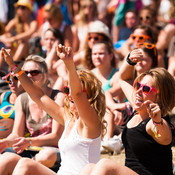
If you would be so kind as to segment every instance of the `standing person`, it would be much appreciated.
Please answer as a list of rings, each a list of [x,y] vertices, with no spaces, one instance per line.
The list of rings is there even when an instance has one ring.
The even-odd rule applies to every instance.
[[[33,100],[44,110],[51,116],[61,124],[65,126],[63,134],[59,142],[59,146],[62,160],[60,170],[59,168],[58,174],[70,175],[74,175],[79,173],[84,166],[89,163],[96,163],[100,158],[100,148],[101,138],[104,134],[105,128],[103,117],[105,112],[105,97],[101,89],[101,82],[90,72],[81,70],[77,72],[73,61],[71,48],[60,45],[59,44],[57,53],[59,57],[63,60],[68,70],[70,90],[69,92],[67,86],[66,90],[67,96],[65,96],[65,108],[59,106],[52,100],[37,86],[22,71],[19,68],[15,73],[19,75],[18,77],[23,87]],[[51,174],[49,175],[56,174],[46,167],[30,159],[23,158],[19,160],[19,161],[13,173],[14,174]],[[4,48],[2,51],[5,56],[6,61],[12,69],[15,65],[12,58],[8,54]]]
[[[162,68],[155,68],[141,74],[135,79],[133,87],[128,81],[133,77],[134,70],[133,65],[138,63],[142,58],[142,52],[138,49],[134,49],[130,54],[120,70],[120,84],[127,98],[135,111],[123,131],[122,135],[122,139],[125,149],[125,153],[126,157],[125,162],[125,166],[120,165],[113,161],[104,159],[99,161],[96,165],[89,165],[85,167],[80,174],[86,175],[87,174],[113,175],[124,174],[136,175],[137,174],[142,175],[146,174],[159,175],[173,175],[172,168],[172,152],[171,147],[173,138],[172,135],[172,125],[168,116],[167,115],[173,108],[175,105],[175,83],[174,79],[166,69]]]
[[[15,119],[13,129],[9,136],[0,141],[0,152],[9,152],[18,153],[13,155],[13,158],[9,159],[8,156],[4,156],[10,154],[4,154],[3,162],[0,169],[2,174],[6,174],[6,171],[12,172],[15,166],[10,164],[9,161],[16,165],[18,159],[19,160],[22,157],[27,157],[32,158],[48,167],[53,167],[55,160],[51,159],[51,155],[55,156],[57,144],[58,141],[61,136],[63,130],[63,126],[50,117],[38,104],[31,99],[27,93],[23,93],[16,99],[15,104]],[[31,55],[26,58],[22,68],[29,78],[34,82],[36,86],[41,88],[43,92],[44,92],[52,99],[61,106],[63,106],[64,94],[57,90],[52,89],[48,86],[48,82],[47,73],[48,73],[47,66],[45,62],[44,58],[36,55]],[[25,149],[30,146],[40,146],[51,147],[51,149],[45,148],[40,151],[39,152],[35,150],[31,151]],[[5,167],[9,164],[8,169]],[[57,165],[59,166],[60,161]],[[28,135],[28,137],[25,136]]]

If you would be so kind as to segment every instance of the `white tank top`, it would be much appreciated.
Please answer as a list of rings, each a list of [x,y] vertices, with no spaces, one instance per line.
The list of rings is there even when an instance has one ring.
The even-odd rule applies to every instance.
[[[101,134],[98,138],[92,139],[84,138],[79,135],[77,131],[77,124],[79,120],[77,120],[74,125],[71,131],[68,136],[65,137],[66,130],[69,122],[66,123],[64,131],[59,141],[59,146],[61,157],[61,166],[58,172],[56,173],[59,175],[77,175],[80,171],[86,164],[93,163],[97,163],[100,159],[100,150],[101,138]]]

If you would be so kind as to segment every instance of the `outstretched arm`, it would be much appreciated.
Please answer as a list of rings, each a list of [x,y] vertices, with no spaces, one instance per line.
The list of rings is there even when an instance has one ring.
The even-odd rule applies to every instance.
[[[63,60],[65,64],[68,71],[69,85],[70,85],[71,93],[70,93],[75,103],[80,118],[83,123],[84,126],[86,126],[87,130],[92,133],[94,133],[96,134],[90,137],[97,137],[97,132],[96,132],[98,129],[98,137],[101,130],[101,125],[97,115],[94,109],[90,104],[87,98],[86,93],[87,92],[83,92],[84,88],[82,85],[77,73],[76,70],[73,60],[73,58],[72,49],[69,47],[65,47],[60,44],[58,47],[57,55]]]
[[[49,97],[29,78],[28,78],[26,74],[21,72],[21,70],[19,67],[15,72],[17,75],[20,71],[21,74],[18,77],[19,80],[21,84],[25,90],[30,96],[38,105],[42,107],[43,110],[51,116],[57,121],[61,124],[64,125],[64,109],[61,107],[56,103]],[[15,66],[15,63],[14,63],[12,58],[10,54],[10,50],[6,50],[3,48],[2,47],[1,54],[4,56],[5,60],[12,70]]]
[[[132,94],[131,92],[133,91],[133,87],[132,86],[129,82],[131,80],[133,80],[134,76],[134,64],[138,64],[136,63],[139,62],[142,58],[143,57],[142,53],[140,49],[134,49],[133,51],[129,53],[127,57],[123,63],[123,64],[120,69],[119,74],[120,74],[119,77],[119,82],[122,89],[126,97],[132,106]]]

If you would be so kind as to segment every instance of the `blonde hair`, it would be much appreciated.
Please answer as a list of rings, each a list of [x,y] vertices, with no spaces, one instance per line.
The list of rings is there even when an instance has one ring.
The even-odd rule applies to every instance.
[[[60,23],[62,22],[63,18],[63,16],[59,7],[54,4],[46,4],[44,8],[44,11],[50,13],[51,17],[53,18]]]
[[[80,80],[82,84],[84,90],[85,88],[87,96],[89,102],[96,112],[101,123],[102,129],[102,139],[106,132],[106,121],[104,120],[104,116],[106,111],[106,107],[105,96],[102,91],[102,87],[101,89],[102,84],[101,83],[91,71],[85,70],[78,70],[77,72]],[[70,111],[69,106],[68,98],[66,96],[65,101],[65,110],[70,113],[69,114],[73,116],[73,113]]]
[[[43,73],[47,73],[48,71],[47,65],[44,58],[40,56],[36,55],[29,55],[25,60],[23,66],[26,62],[31,61],[33,61],[37,63],[41,68],[41,70]]]
[[[160,68],[155,68],[141,74],[135,79],[135,82],[140,81],[147,75],[151,76],[154,79],[155,83],[155,87],[158,91],[157,98],[157,103],[158,103],[161,110],[161,112],[162,116],[166,116],[168,113],[169,112],[174,108],[175,104],[175,81],[173,77],[166,69],[162,68],[158,67]]]

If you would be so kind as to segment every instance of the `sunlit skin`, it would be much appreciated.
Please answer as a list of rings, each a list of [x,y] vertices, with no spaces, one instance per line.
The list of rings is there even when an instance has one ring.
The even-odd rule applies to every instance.
[[[128,12],[125,17],[125,21],[126,25],[128,28],[132,28],[137,25],[137,20],[136,15],[132,12]]]
[[[100,36],[96,33],[89,33],[89,36],[92,36],[92,39],[88,41],[89,48],[92,49],[93,45],[98,42],[96,41],[95,41],[93,37]]]
[[[44,83],[46,78],[44,74],[42,73],[39,74],[35,76],[33,76],[29,73],[27,76],[33,80],[35,82],[36,82],[38,86],[42,87]],[[23,67],[23,70],[26,71],[37,70],[41,70],[40,66],[36,63],[32,61],[29,61],[25,63]],[[44,79],[43,80],[43,81],[40,80]]]
[[[138,29],[134,30],[133,34],[136,35],[140,36],[145,35],[147,35],[145,31],[143,30],[145,29]],[[138,38],[137,37],[134,41],[133,39],[133,43],[134,47],[137,47],[137,44],[140,42]],[[146,39],[145,42],[147,41]]]
[[[140,111],[141,110],[143,114],[143,111],[147,112],[146,111],[147,109],[144,103],[145,101],[149,100],[153,102],[156,102],[157,94],[156,92],[152,91],[147,95],[146,95],[142,92],[142,88],[141,88],[137,90],[134,90],[134,108],[136,111]],[[152,77],[148,75],[147,75],[139,82],[142,84],[147,85],[151,87],[154,87],[156,90],[155,84],[154,86],[154,81]]]
[[[58,22],[51,16],[49,12],[44,11],[43,15],[46,22],[47,21],[48,21],[50,26],[57,28],[58,28],[59,23],[60,24],[59,20]]]
[[[140,18],[142,18],[142,20],[140,20],[140,23],[144,25],[153,25],[155,21],[155,18],[151,16],[150,11],[146,9],[145,9],[141,11],[139,15]]]
[[[23,8],[17,8],[17,12],[16,10],[17,13],[23,21],[27,21],[29,18],[30,13],[31,13],[29,9],[27,8],[21,9]]]
[[[137,75],[138,75],[144,72],[149,70],[150,69],[152,64],[152,60],[150,56],[147,56],[149,55],[142,50],[143,55],[143,59],[142,57],[141,61],[138,62],[135,66],[136,72],[137,70]]]
[[[111,64],[111,61],[113,57],[113,55],[108,53],[108,52],[105,45],[103,44],[97,44],[99,45],[94,45],[92,49],[92,61],[95,67],[99,67],[104,65],[105,66],[106,64],[109,65]]]
[[[50,52],[54,43],[56,40],[56,39],[51,31],[46,31],[44,37],[44,44],[47,50],[47,52]]]

